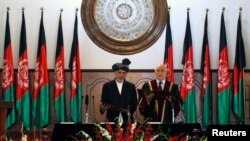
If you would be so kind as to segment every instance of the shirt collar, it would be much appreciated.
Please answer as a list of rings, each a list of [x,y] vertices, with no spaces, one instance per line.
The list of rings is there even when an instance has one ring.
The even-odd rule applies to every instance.
[[[165,84],[165,79],[163,80],[161,80],[162,84]],[[157,84],[161,81],[160,80],[156,80],[157,82]]]

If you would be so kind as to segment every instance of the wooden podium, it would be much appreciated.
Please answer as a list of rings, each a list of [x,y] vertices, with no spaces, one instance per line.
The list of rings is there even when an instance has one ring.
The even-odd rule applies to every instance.
[[[13,102],[8,102],[0,101],[0,141],[3,139],[5,139],[6,130],[5,129],[6,118],[8,110],[9,108],[10,110],[13,106]]]

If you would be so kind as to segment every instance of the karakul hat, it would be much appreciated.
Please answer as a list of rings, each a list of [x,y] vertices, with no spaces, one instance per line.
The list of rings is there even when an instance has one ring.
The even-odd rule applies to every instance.
[[[115,71],[120,70],[118,69],[125,70],[127,73],[129,70],[129,66],[131,63],[129,59],[126,58],[122,60],[122,63],[116,63],[112,66],[112,70]]]

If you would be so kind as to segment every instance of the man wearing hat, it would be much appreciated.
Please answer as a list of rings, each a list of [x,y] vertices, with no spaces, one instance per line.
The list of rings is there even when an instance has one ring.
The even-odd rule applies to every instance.
[[[141,94],[139,93],[140,96],[139,101],[139,111],[143,117],[149,121],[155,122],[168,123],[176,123],[175,119],[181,110],[181,106],[183,102],[181,97],[179,91],[178,85],[173,83],[166,80],[167,67],[163,64],[158,64],[155,69],[155,73],[156,79],[150,81],[145,83],[142,88],[141,90]],[[174,119],[173,117],[174,114]]]
[[[117,119],[118,119],[120,123],[126,124],[127,122],[132,121],[133,123],[133,113],[135,112],[137,104],[137,98],[135,85],[133,83],[126,81],[126,77],[129,70],[129,64],[131,63],[129,59],[126,58],[122,60],[122,63],[117,63],[112,66],[112,70],[113,70],[115,76],[114,80],[108,82],[103,85],[101,97],[101,101],[100,110],[101,114],[104,114],[106,110],[106,117],[109,122],[113,122]]]

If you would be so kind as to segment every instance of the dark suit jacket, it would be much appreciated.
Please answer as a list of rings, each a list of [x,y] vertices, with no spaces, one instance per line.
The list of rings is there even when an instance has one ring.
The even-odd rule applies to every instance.
[[[112,108],[112,107],[107,110],[106,117],[109,122],[114,122],[117,117],[118,119],[120,111],[116,109],[122,109],[120,108],[126,109],[130,108],[129,109],[131,116],[131,121],[133,121],[133,113],[135,112],[137,104],[137,97],[135,85],[125,80],[123,83],[122,91],[121,94],[120,94],[117,86],[115,80],[111,80],[113,81],[108,82],[103,85],[101,98],[101,102],[104,103],[110,104],[115,108]],[[122,112],[122,115],[124,123],[127,123],[128,119],[128,115],[126,112]]]
[[[171,123],[172,119],[172,107],[174,107],[175,115],[176,116],[180,110],[183,101],[180,95],[178,85],[168,81],[165,82],[165,85],[163,91],[159,91],[157,85],[157,81],[155,80],[151,80],[143,85],[142,90],[146,92],[151,92],[155,94],[153,98],[150,102],[147,102],[145,97],[143,96],[139,98],[139,110],[142,115],[145,119],[149,119],[149,121],[162,122],[167,123]]]

